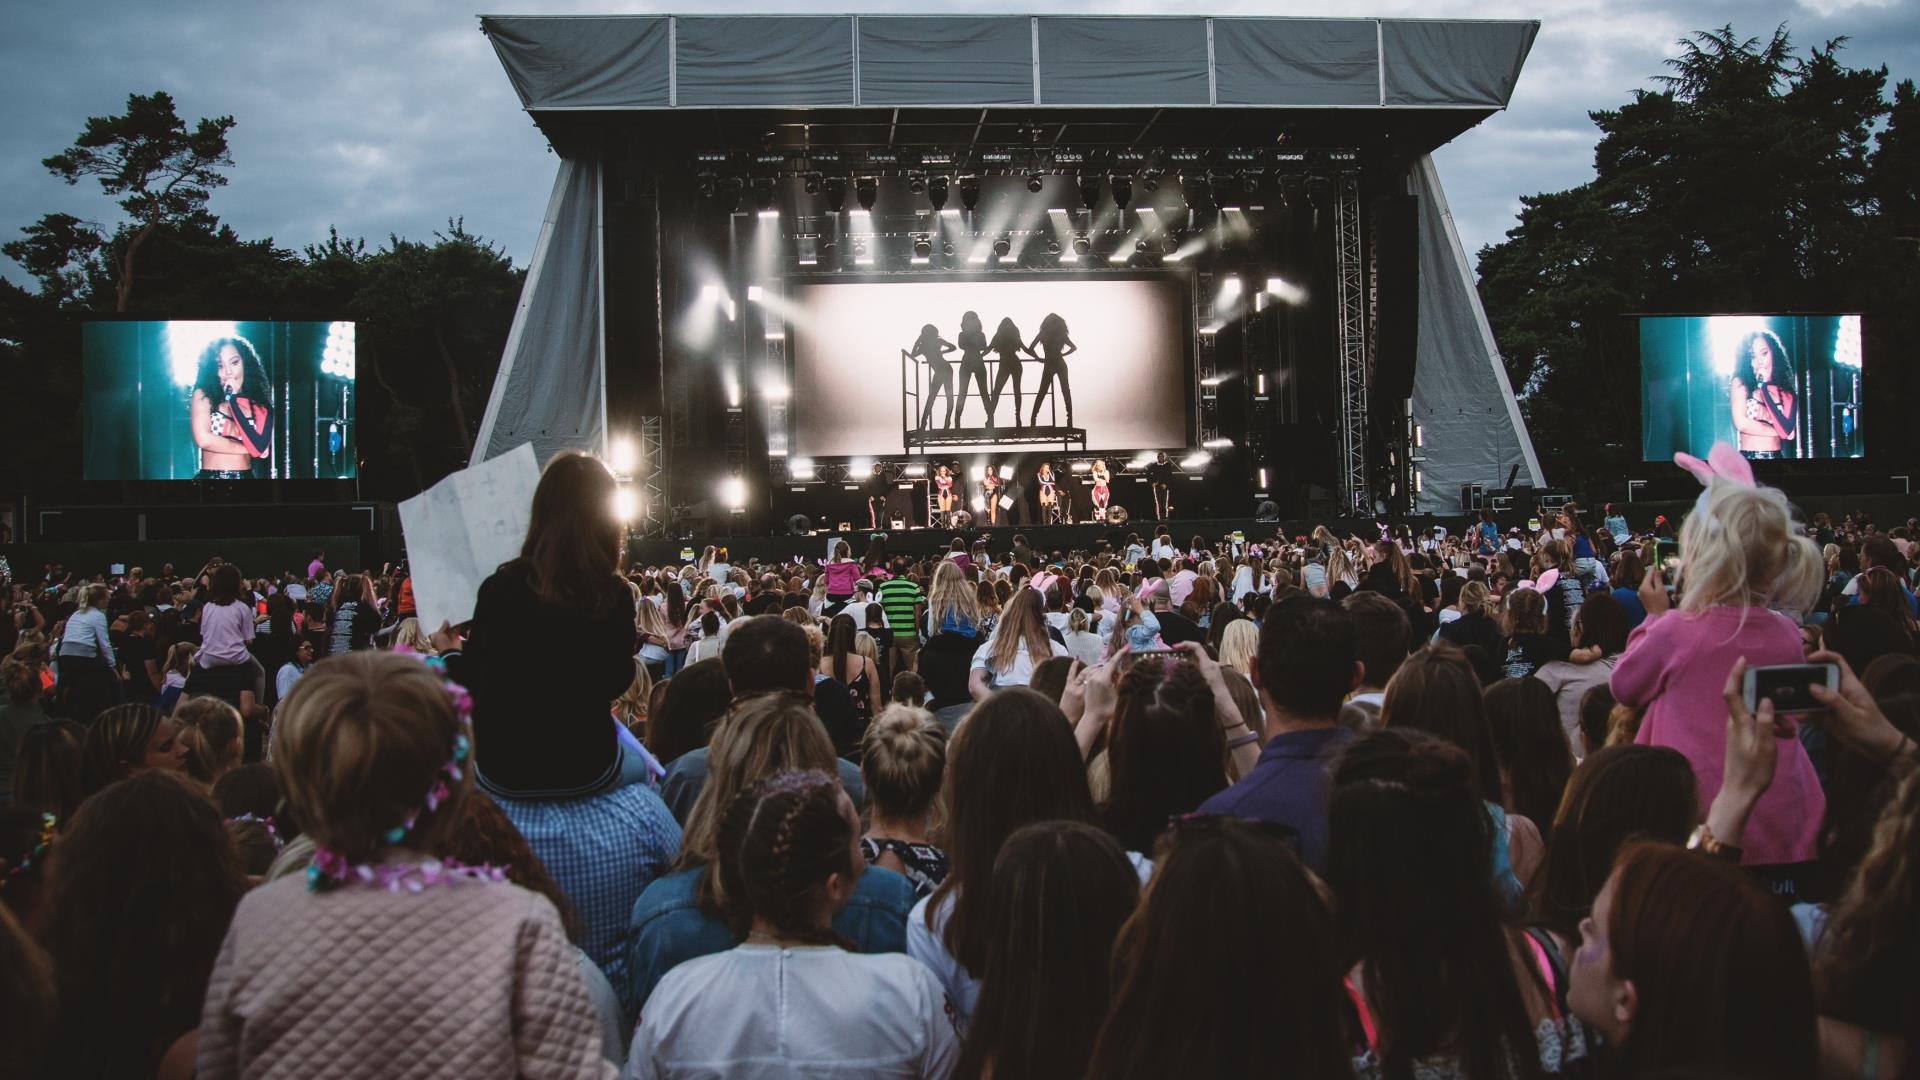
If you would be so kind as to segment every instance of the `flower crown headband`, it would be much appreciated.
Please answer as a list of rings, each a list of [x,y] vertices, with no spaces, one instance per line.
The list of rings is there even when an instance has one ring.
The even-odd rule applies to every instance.
[[[17,876],[23,874],[40,860],[51,847],[56,837],[57,817],[53,812],[42,812],[41,817],[41,826],[35,846],[16,865],[9,869],[4,877],[0,877],[0,891]]]
[[[309,891],[319,891],[349,883],[371,884],[395,891],[418,891],[423,886],[460,878],[500,881],[506,880],[504,870],[495,866],[471,867],[450,861],[430,860],[416,867],[352,862],[341,852],[323,846],[317,847],[306,874]],[[421,807],[411,809],[399,823],[382,835],[387,845],[399,845],[415,827],[423,814],[434,812],[452,796],[450,784],[460,782],[472,750],[471,738],[473,701],[467,689],[446,676],[445,662],[439,657],[424,657],[422,661],[437,672],[454,709],[458,725],[449,757],[437,773]]]

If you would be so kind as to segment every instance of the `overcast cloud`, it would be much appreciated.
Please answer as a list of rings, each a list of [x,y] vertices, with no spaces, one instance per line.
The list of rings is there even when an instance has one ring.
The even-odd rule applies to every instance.
[[[0,238],[54,209],[98,219],[110,213],[93,184],[69,189],[42,169],[40,159],[67,146],[87,116],[118,112],[129,92],[169,91],[183,116],[234,115],[232,184],[216,194],[211,209],[243,235],[297,247],[323,238],[328,225],[378,244],[389,232],[422,239],[454,215],[525,264],[553,177],[556,160],[512,93],[470,6],[458,3],[340,0],[317,3],[15,2],[0,17]],[[1441,174],[1469,253],[1503,236],[1524,194],[1570,187],[1590,178],[1595,131],[1586,112],[1617,105],[1659,73],[1681,35],[1731,21],[1743,36],[1763,36],[1784,20],[1802,48],[1839,35],[1852,38],[1843,60],[1855,67],[1887,66],[1893,79],[1920,76],[1920,0],[1805,0],[1744,3],[1725,0],[1385,0],[1352,6],[1329,2],[1038,2],[1028,5],[927,0],[887,3],[694,0],[666,6],[506,0],[496,9],[507,13],[720,12],[966,12],[1400,16],[1539,19],[1543,25],[1508,111],[1494,116],[1437,153]],[[24,282],[19,266],[0,258],[0,273]]]

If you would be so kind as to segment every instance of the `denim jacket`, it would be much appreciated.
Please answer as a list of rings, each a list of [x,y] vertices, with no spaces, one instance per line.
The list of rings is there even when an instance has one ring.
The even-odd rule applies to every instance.
[[[667,875],[652,882],[640,896],[633,909],[626,942],[630,1003],[643,1012],[647,1000],[667,972],[682,962],[732,949],[737,943],[727,925],[702,911],[695,896],[704,867]],[[911,883],[903,876],[887,869],[869,867],[861,874],[852,896],[835,916],[832,929],[855,945],[860,953],[906,952],[906,920],[916,900]]]

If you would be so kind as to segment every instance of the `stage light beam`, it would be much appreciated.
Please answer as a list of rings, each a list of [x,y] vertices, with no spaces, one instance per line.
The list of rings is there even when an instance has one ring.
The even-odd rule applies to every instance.
[[[609,463],[616,475],[632,475],[638,463],[638,448],[634,440],[628,436],[618,436],[610,443]]]
[[[613,513],[616,519],[624,524],[632,522],[638,515],[638,499],[634,490],[626,486],[619,486],[613,494]]]

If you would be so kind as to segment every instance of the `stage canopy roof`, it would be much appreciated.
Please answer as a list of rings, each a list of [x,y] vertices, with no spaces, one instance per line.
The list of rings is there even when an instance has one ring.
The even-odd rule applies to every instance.
[[[522,104],[554,136],[573,129],[560,114],[600,111],[808,110],[812,123],[832,128],[839,112],[902,111],[888,123],[887,142],[951,141],[947,133],[902,133],[899,127],[960,123],[978,138],[1001,109],[1010,125],[1041,110],[1127,110],[1113,120],[1130,141],[1141,133],[1138,109],[1205,110],[1219,123],[1232,123],[1231,110],[1424,112],[1427,150],[1506,106],[1540,24],[1533,21],[1301,18],[1215,18],[1192,16],[647,15],[643,16],[486,16],[481,20]],[[929,116],[927,110],[984,110],[978,117]]]

